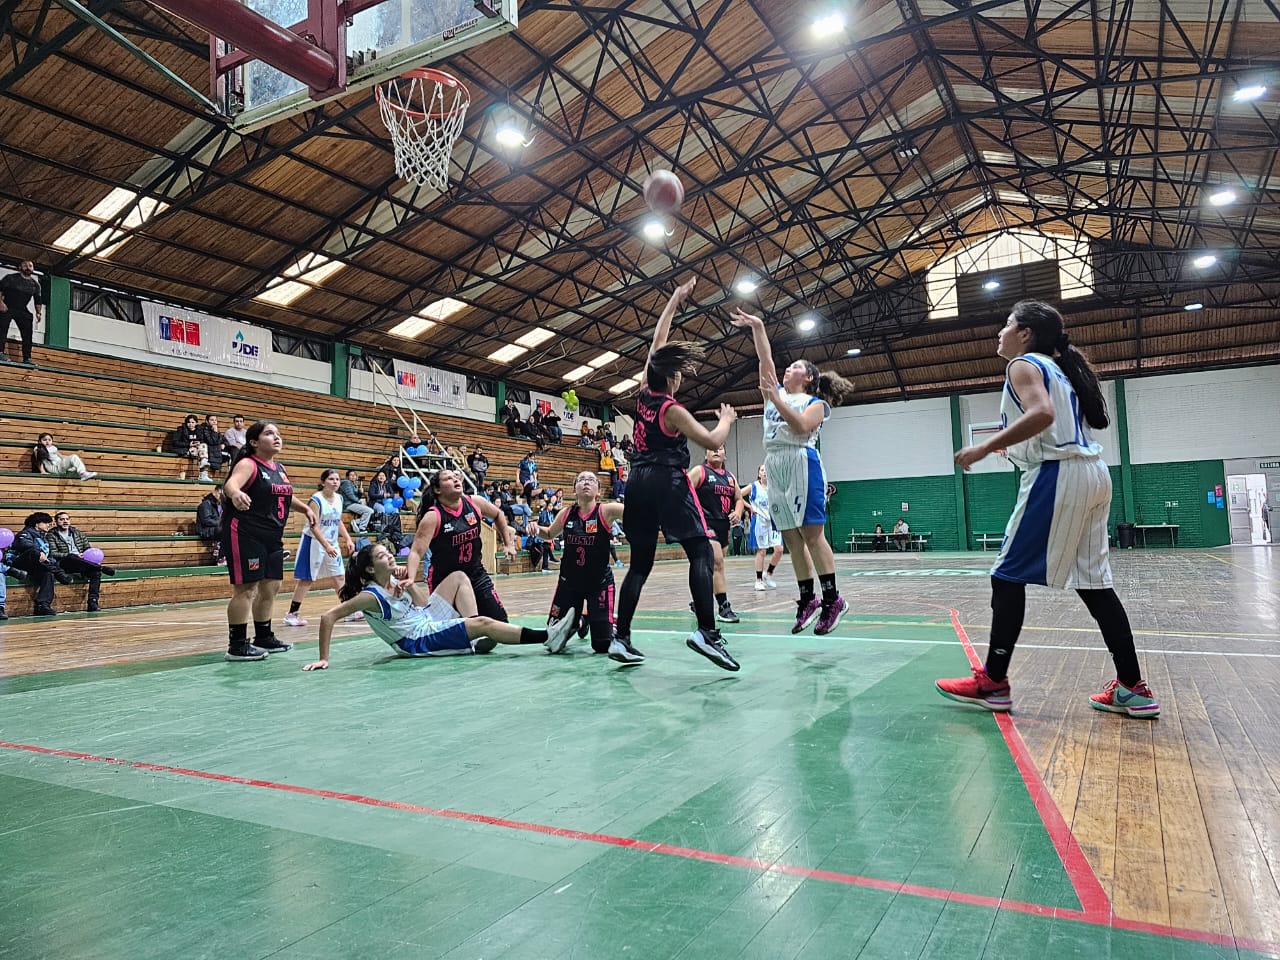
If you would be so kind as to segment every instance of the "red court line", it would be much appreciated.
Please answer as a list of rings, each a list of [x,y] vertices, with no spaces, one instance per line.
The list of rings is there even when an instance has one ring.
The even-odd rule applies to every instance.
[[[1007,713],[997,712],[994,716],[1006,744],[1085,913],[1091,921],[1105,924],[1113,918],[1113,909],[1108,896],[1044,783],[1024,742]],[[958,609],[948,607],[953,628],[972,666],[979,667],[983,665],[959,619]]]
[[[828,882],[891,893],[1102,926],[1214,944],[1280,954],[1280,945],[1222,934],[1133,921],[1081,911],[862,876],[618,836],[563,828],[485,815],[264,780],[26,744],[0,741],[0,748],[68,759],[125,766],[136,769],[272,790],[501,828],[630,849],[637,851]]]

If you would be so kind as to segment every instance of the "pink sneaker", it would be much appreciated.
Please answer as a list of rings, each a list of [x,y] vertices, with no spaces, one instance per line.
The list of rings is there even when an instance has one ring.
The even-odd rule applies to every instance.
[[[821,609],[820,600],[815,596],[806,601],[797,601],[798,610],[796,620],[791,630],[792,634],[798,634],[810,626],[817,617]]]
[[[308,621],[295,613],[287,613],[283,618],[283,622],[286,626],[295,627],[300,627],[308,625]]]
[[[814,629],[815,635],[825,635],[834,631],[849,608],[847,601],[839,595],[829,604],[821,603],[821,615]]]
[[[1001,712],[1009,711],[1012,705],[1010,686],[1008,680],[997,682],[990,679],[983,668],[973,668],[971,677],[940,679],[935,684],[938,692],[943,696],[958,702],[969,703],[992,711]]]
[[[1144,680],[1140,680],[1131,688],[1126,687],[1115,678],[1107,683],[1102,692],[1092,695],[1090,703],[1093,708],[1104,711],[1118,713],[1126,713],[1132,717],[1153,718],[1159,715],[1160,707],[1148,685]]]

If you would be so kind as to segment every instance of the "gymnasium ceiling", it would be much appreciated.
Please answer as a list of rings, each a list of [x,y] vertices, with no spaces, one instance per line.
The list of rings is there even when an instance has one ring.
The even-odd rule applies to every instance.
[[[175,83],[129,54],[83,16],[86,8],[198,91],[208,92],[207,34],[137,0],[1,0],[0,257],[34,257],[42,269],[111,287],[557,393],[567,372],[608,350],[620,355],[575,384],[580,396],[608,401],[608,388],[640,369],[653,321],[676,281],[697,275],[696,306],[681,313],[678,335],[709,341],[709,360],[684,394],[692,407],[759,403],[749,340],[724,321],[734,304],[766,312],[779,361],[802,355],[854,377],[862,400],[905,398],[990,386],[1001,374],[993,339],[1006,305],[971,292],[957,317],[931,318],[923,285],[925,269],[981,238],[1019,227],[1089,242],[1094,294],[1064,302],[1074,336],[1107,375],[1131,375],[1211,364],[1280,362],[1280,11],[1275,0],[977,0],[872,0],[847,6],[847,32],[833,40],[813,40],[808,24],[822,10],[801,0],[712,0],[705,2],[534,0],[521,3],[519,30],[442,63],[469,86],[473,101],[445,196],[397,179],[388,141],[369,90],[242,136]],[[91,257],[92,236],[68,252],[52,242],[119,186],[168,206],[135,228],[118,215],[96,234],[123,228],[125,240]],[[660,246],[641,238],[643,176],[654,168],[675,169],[689,190],[680,222]],[[285,308],[254,299],[307,251],[345,265]],[[390,326],[446,295],[470,306],[413,341],[388,335]],[[531,146],[506,153],[493,144],[494,107],[508,104],[530,122]],[[507,365],[487,358],[537,324],[559,335]],[[1238,103],[1232,95],[1254,82],[1271,87],[1259,101]],[[762,286],[743,301],[730,287],[748,275]],[[1214,207],[1208,194],[1232,188],[1236,201]],[[1189,261],[1206,250],[1219,260],[1201,271]],[[820,319],[808,335],[795,327],[808,314]]]

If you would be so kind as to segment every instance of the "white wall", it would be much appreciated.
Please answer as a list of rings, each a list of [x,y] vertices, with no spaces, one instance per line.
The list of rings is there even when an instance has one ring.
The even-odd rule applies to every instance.
[[[425,401],[397,398],[396,405],[402,409],[407,407],[418,411],[421,419],[434,429],[431,415],[462,418],[490,423],[494,422],[495,402],[493,397],[467,393],[466,398],[467,407],[463,409],[429,403]],[[350,398],[386,405],[386,393],[376,394],[373,387],[374,375],[368,370],[350,369],[348,380],[348,394]],[[441,439],[448,444],[467,443],[469,438],[448,436],[446,430]],[[384,376],[380,381],[384,391],[392,390],[393,382]],[[324,391],[328,392],[329,386],[327,380]]]
[[[76,350],[182,369],[214,373],[219,375],[263,383],[264,377],[261,373],[153,353],[147,349],[145,326],[72,310],[69,327],[69,348]],[[273,373],[265,375],[266,383],[329,395],[331,378],[331,364],[272,352]]]
[[[962,396],[960,400],[960,420],[962,427],[962,442],[967,444],[969,440],[969,425],[975,424],[999,422],[1001,393],[995,392]],[[1115,385],[1113,381],[1105,381],[1101,384],[1112,424],[1101,430],[1090,429],[1093,439],[1103,447],[1103,457],[1109,464],[1119,464],[1120,456],[1116,426]],[[972,466],[970,471],[975,473],[1013,471],[1013,465],[1005,458],[991,456]]]
[[[1126,381],[1130,455],[1133,463],[1149,463],[1257,457],[1280,453],[1280,365],[1162,376]]]
[[[821,447],[823,460],[829,481],[861,480],[888,477],[933,476],[952,473],[952,452],[950,402],[944,397],[836,408],[822,432]]]

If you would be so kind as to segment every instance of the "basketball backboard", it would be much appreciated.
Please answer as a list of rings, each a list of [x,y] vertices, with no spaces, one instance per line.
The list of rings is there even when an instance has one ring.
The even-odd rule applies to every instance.
[[[252,130],[315,107],[317,103],[366,88],[418,66],[438,63],[462,51],[517,28],[517,0],[383,0],[352,15],[345,24],[345,48],[335,52],[347,58],[347,89],[321,100],[313,99],[304,83],[261,60],[248,61],[220,78],[218,93],[221,104],[238,130]],[[242,0],[251,10],[287,28],[308,19],[308,0]],[[229,52],[223,42],[215,39],[213,52],[218,58]]]

